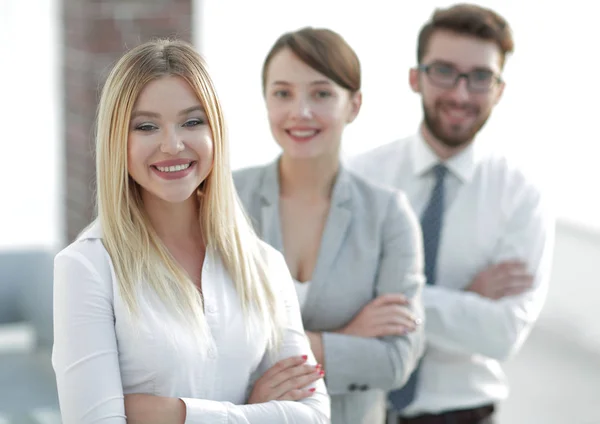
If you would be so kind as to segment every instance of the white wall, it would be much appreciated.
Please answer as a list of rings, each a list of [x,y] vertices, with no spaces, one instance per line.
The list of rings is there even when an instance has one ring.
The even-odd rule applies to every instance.
[[[60,197],[59,173],[62,158],[61,127],[59,71],[58,0],[0,0],[0,48],[2,52],[0,75],[2,86],[0,97],[0,143],[1,147],[0,186],[0,248],[34,245],[51,246],[61,242]]]
[[[600,274],[598,265],[600,260],[600,232],[592,231],[588,228],[572,223],[561,221],[557,226],[555,251],[549,292],[546,304],[539,319],[538,326],[544,330],[571,341],[583,348],[600,352]]]

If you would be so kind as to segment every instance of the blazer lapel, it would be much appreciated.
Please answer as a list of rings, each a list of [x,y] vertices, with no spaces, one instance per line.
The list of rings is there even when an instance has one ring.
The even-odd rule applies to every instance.
[[[328,215],[320,245],[318,259],[312,275],[311,284],[307,296],[305,307],[303,311],[303,318],[305,325],[310,326],[312,317],[317,310],[319,299],[320,287],[325,284],[331,283],[335,284],[336,282],[329,281],[329,273],[342,246],[352,218],[350,176],[345,169],[341,167],[336,180],[333,190],[330,210]]]
[[[277,160],[265,167],[259,193],[261,200],[260,204],[261,238],[266,242],[279,251],[283,253],[283,244],[281,230],[279,208],[279,192],[278,169],[278,160]]]

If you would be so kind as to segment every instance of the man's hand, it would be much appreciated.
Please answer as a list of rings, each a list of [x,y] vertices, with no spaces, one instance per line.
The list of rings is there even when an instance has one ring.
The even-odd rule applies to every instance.
[[[415,330],[421,321],[414,316],[409,307],[409,301],[403,294],[386,294],[378,297],[367,304],[361,310],[352,320],[352,321],[339,331],[340,333],[362,337],[374,338],[374,337],[397,336],[404,335]]]
[[[295,401],[303,399],[312,395],[314,388],[308,388],[307,386],[322,378],[324,374],[320,365],[315,366],[306,364],[306,356],[301,357],[291,357],[280,361],[268,370],[258,379],[254,385],[250,396],[247,402],[249,404],[262,403],[274,400],[288,400]]]
[[[186,416],[186,406],[182,399],[156,396],[144,394],[131,394],[124,396],[125,400],[125,411],[128,424],[184,424]]]
[[[484,297],[495,300],[508,296],[513,296],[521,294],[530,289],[533,284],[533,276],[528,273],[525,262],[517,261],[506,261],[491,266],[482,271],[474,278],[472,282],[465,290],[477,293]]]

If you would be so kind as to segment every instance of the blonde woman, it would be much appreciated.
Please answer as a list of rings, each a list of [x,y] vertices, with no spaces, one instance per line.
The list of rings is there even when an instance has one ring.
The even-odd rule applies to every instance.
[[[329,423],[329,401],[319,368],[306,341],[293,284],[282,255],[259,241],[246,220],[237,199],[228,164],[228,149],[221,107],[203,61],[190,45],[179,41],[158,40],[132,49],[118,62],[107,79],[100,101],[97,130],[97,220],[55,258],[55,341],[53,355],[63,424],[110,423],[178,424],[183,423]]]

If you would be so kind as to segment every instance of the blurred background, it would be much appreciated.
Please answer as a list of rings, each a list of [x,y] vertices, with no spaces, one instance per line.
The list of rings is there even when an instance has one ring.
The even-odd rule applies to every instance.
[[[93,218],[93,129],[99,89],[111,65],[127,49],[156,36],[175,36],[193,42],[208,61],[228,118],[234,168],[271,161],[279,151],[269,132],[261,91],[260,75],[263,58],[279,34],[308,25],[329,27],[343,35],[359,54],[363,68],[363,107],[358,120],[347,129],[343,154],[352,155],[415,132],[421,116],[420,99],[408,89],[408,69],[415,64],[417,31],[435,8],[455,3],[441,0],[423,0],[408,3],[388,0],[353,1],[281,0],[0,0],[0,82],[0,121],[3,164],[0,173],[0,423],[60,423],[50,357],[52,341],[52,258]],[[514,30],[516,49],[505,70],[506,91],[481,137],[490,148],[504,150],[522,164],[550,193],[558,218],[553,272],[548,300],[540,319],[520,354],[506,365],[513,393],[500,411],[500,424],[600,424],[600,409],[594,405],[600,398],[600,275],[600,189],[599,140],[597,128],[599,88],[594,71],[598,68],[596,17],[586,0],[550,3],[542,0],[494,0],[474,2],[492,8],[505,16]]]

